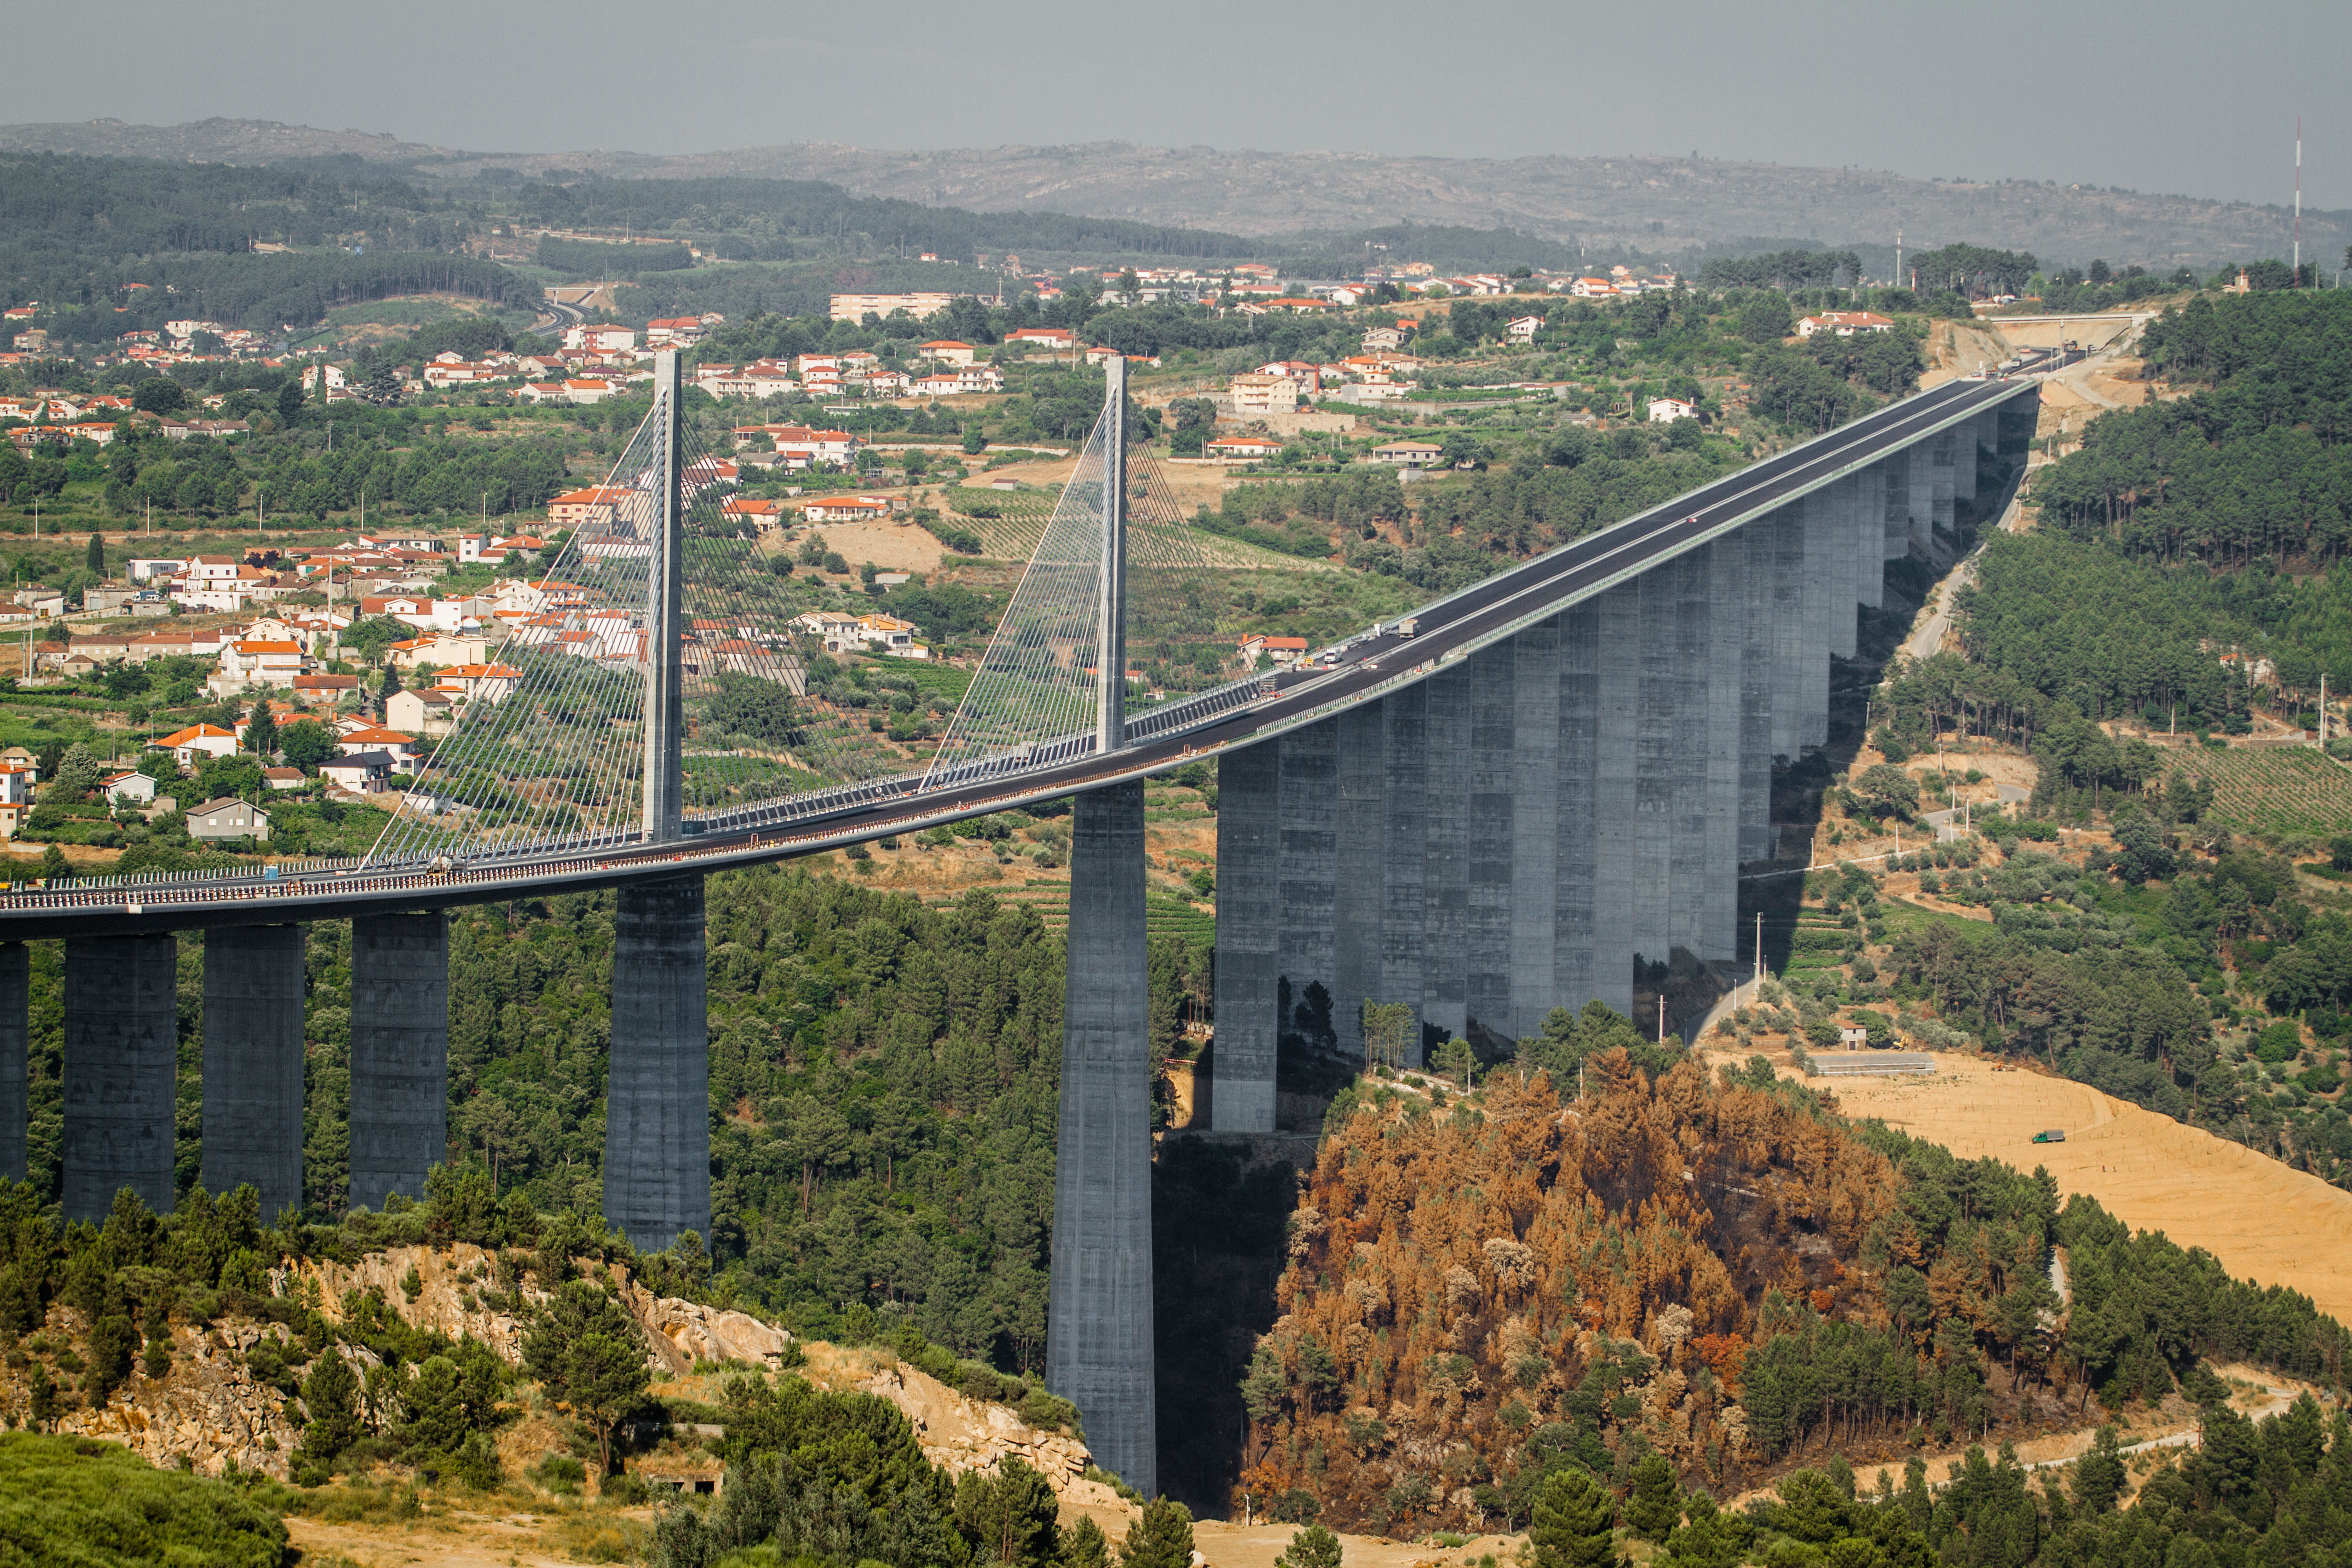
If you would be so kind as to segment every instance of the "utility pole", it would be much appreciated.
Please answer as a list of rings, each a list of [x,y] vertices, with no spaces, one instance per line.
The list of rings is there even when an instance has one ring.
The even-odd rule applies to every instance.
[[[1657,1042],[1663,1045],[1665,1034],[1665,999],[1664,994],[1662,983],[1662,988],[1657,999],[1658,1006]]]
[[[682,541],[682,507],[680,503],[680,452],[683,434],[680,358],[677,350],[665,350],[655,356],[655,389],[661,420],[660,490],[655,512],[657,532],[651,556],[647,590],[648,647],[644,731],[643,836],[646,843],[667,842],[679,836],[682,678],[680,637]]]
[[[1097,630],[1098,706],[1095,752],[1100,757],[1124,745],[1125,646],[1123,620],[1126,559],[1124,536],[1127,514],[1124,421],[1127,368],[1125,357],[1114,354],[1106,359],[1106,432],[1102,487],[1102,552],[1098,574]]]

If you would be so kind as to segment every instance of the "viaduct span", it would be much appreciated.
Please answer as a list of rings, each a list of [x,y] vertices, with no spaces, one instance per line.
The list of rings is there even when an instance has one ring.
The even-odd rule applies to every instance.
[[[1830,658],[1854,653],[1858,607],[1879,605],[1887,560],[1948,552],[1957,513],[2021,470],[2039,398],[2033,381],[1962,380],[1912,397],[1324,650],[1303,669],[1238,680],[1130,713],[1123,673],[1131,552],[1168,548],[1130,521],[1138,471],[1124,449],[1124,363],[1109,362],[1107,409],[940,759],[920,774],[855,777],[813,793],[692,812],[680,780],[697,563],[713,559],[698,516],[677,356],[661,356],[655,408],[625,462],[643,507],[617,510],[601,561],[627,569],[639,641],[625,733],[643,770],[623,799],[632,822],[384,845],[363,861],[294,862],[229,877],[97,879],[0,895],[0,1176],[25,1174],[30,940],[65,939],[62,1199],[68,1218],[99,1220],[124,1187],[161,1212],[173,1205],[174,932],[204,931],[202,1184],[215,1192],[251,1183],[270,1215],[302,1201],[304,921],[352,921],[351,1205],[378,1209],[446,1158],[447,909],[555,892],[618,889],[604,1191],[605,1217],[646,1250],[710,1230],[703,877],[1057,797],[1075,797],[1065,1042],[1050,1292],[1049,1384],[1078,1404],[1098,1461],[1148,1493],[1155,1489],[1143,779],[1200,757],[1221,756],[1213,1126],[1223,1132],[1274,1130],[1276,1041],[1318,986],[1341,1047],[1360,1049],[1360,999],[1409,1004],[1422,1039],[1517,1040],[1556,1005],[1631,1008],[1636,962],[1735,957],[1738,867],[1769,855],[1771,767],[1828,740]],[[1039,694],[1058,680],[1085,687],[1082,719]]]

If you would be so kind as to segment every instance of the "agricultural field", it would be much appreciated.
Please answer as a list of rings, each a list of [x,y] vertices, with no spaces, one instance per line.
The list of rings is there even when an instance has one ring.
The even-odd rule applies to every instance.
[[[2233,828],[2264,834],[2331,836],[2352,831],[2352,767],[2328,758],[2315,748],[2231,748],[2194,752],[2183,762],[2183,769],[2211,779],[2216,790],[2212,818]]]

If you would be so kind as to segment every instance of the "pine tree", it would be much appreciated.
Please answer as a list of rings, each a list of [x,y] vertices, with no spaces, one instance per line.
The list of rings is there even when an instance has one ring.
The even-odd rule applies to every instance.
[[[107,572],[104,546],[102,537],[95,531],[89,538],[87,549],[87,568],[95,575],[103,580]]]
[[[1194,1547],[1192,1517],[1184,1505],[1162,1497],[1148,1502],[1120,1547],[1119,1568],[1189,1568]]]
[[[268,700],[264,699],[255,703],[247,731],[247,747],[266,763],[272,759],[278,748],[278,731],[275,718]]]
[[[1276,1568],[1342,1568],[1342,1546],[1334,1531],[1319,1525],[1309,1525],[1297,1531],[1276,1560]]]
[[[42,879],[53,881],[71,876],[71,867],[58,844],[52,842],[46,847],[40,860],[38,873]]]
[[[1535,1500],[1529,1535],[1538,1568],[1606,1568],[1617,1560],[1614,1539],[1615,1508],[1607,1492],[1582,1469],[1568,1468],[1548,1476]]]
[[[1681,1520],[1681,1491],[1673,1467],[1664,1457],[1654,1452],[1643,1458],[1633,1468],[1631,1491],[1623,1510],[1624,1521],[1636,1537],[1654,1542],[1663,1542]]]

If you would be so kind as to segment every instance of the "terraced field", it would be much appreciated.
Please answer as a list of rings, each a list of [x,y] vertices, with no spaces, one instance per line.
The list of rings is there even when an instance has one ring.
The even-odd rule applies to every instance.
[[[2330,836],[2352,830],[2352,768],[2328,758],[2315,749],[2293,747],[2234,748],[2181,752],[2179,765],[2185,773],[2210,778],[2217,788],[2211,816],[2227,826],[2250,832]]]

